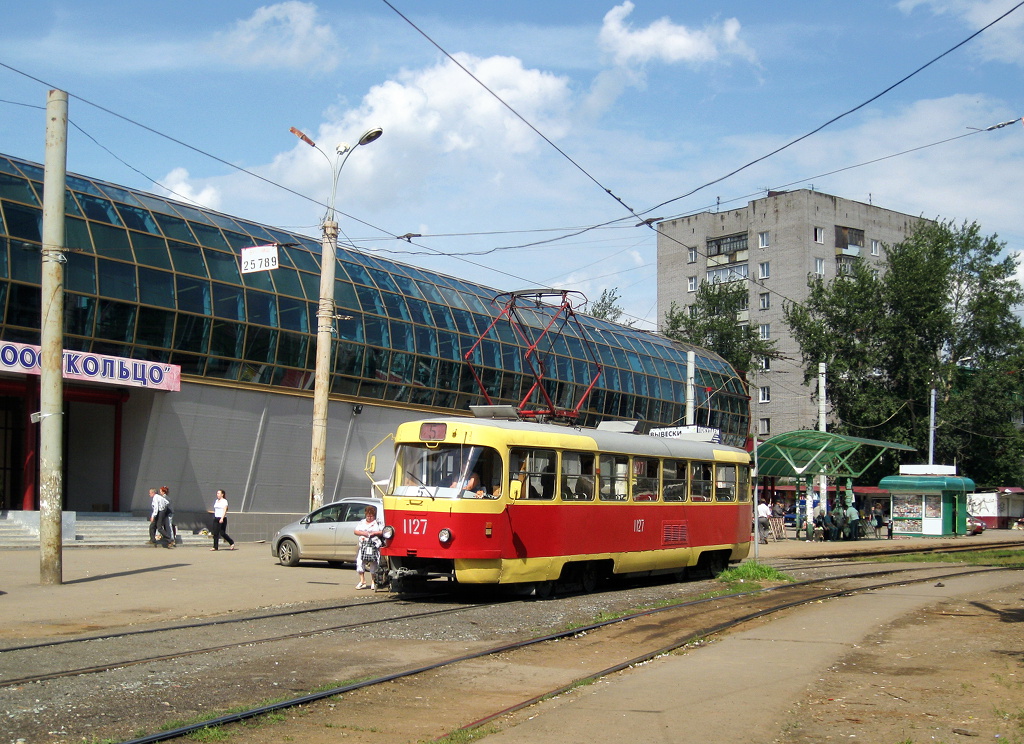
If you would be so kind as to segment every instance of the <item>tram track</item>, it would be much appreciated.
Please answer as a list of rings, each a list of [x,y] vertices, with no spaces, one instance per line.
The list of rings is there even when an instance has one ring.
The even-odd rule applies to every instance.
[[[399,671],[393,671],[368,679],[131,740],[123,744],[141,744],[178,739],[205,728],[238,724],[273,713],[307,707],[317,702],[351,693],[363,693],[388,684],[390,701],[423,698],[395,685],[410,685],[418,689],[432,689],[451,684],[461,687],[459,679],[489,677],[504,666],[535,666],[545,644],[569,642],[580,648],[572,655],[589,660],[587,670],[520,700],[497,706],[457,728],[474,728],[572,689],[728,631],[755,620],[807,604],[885,588],[950,579],[1005,569],[982,568],[940,572],[933,567],[883,571],[818,579],[735,595],[700,599],[664,607],[653,608],[568,630],[491,647]],[[928,575],[911,577],[903,575],[892,581],[865,584],[862,580],[895,573],[924,572]],[[642,642],[643,651],[606,663],[616,649],[633,648]],[[459,667],[477,665],[489,659],[488,670],[467,673]],[[512,655],[533,654],[534,660],[510,662]],[[835,588],[819,586],[852,581],[854,585]]]

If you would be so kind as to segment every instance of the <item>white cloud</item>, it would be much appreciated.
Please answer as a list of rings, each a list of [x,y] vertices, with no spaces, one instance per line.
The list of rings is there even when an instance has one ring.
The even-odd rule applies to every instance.
[[[249,18],[237,22],[231,30],[215,34],[207,46],[211,55],[219,57],[235,66],[278,69],[285,68],[304,68],[327,72],[338,65],[339,49],[335,33],[330,26],[319,21],[317,7],[309,2],[289,1],[258,8]]]
[[[667,63],[686,62],[708,62],[729,54],[753,61],[753,52],[740,38],[740,22],[734,18],[727,19],[718,26],[708,26],[701,30],[692,30],[674,23],[666,17],[656,20],[645,28],[634,30],[625,22],[636,6],[627,0],[606,13],[599,38],[602,47],[612,55],[617,65],[625,65],[648,62],[654,60]]]
[[[1024,9],[1019,9],[997,23],[972,42],[968,49],[988,61],[999,61],[1020,65],[1024,64]],[[900,0],[898,8],[908,14],[920,7],[928,8],[937,15],[950,15],[964,20],[972,30],[977,30],[991,23],[1013,7],[1018,0]]]
[[[179,167],[169,172],[159,183],[155,184],[158,193],[162,193],[171,198],[188,202],[210,209],[219,210],[221,206],[221,194],[217,187],[209,183],[197,188],[190,180],[189,172],[185,168]]]

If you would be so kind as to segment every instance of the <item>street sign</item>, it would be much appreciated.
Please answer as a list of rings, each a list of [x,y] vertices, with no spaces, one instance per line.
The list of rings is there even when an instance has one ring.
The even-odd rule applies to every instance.
[[[270,244],[243,248],[241,250],[241,269],[242,273],[248,273],[276,269],[278,266],[278,246],[275,244]]]

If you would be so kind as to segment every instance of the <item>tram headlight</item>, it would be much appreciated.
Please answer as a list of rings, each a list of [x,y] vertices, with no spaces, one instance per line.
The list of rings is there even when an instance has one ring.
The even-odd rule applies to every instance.
[[[393,526],[387,524],[382,531],[381,536],[385,541],[389,541],[393,539],[395,534],[395,530]]]
[[[438,536],[439,541],[443,545],[447,545],[452,541],[453,537],[451,530],[447,528],[444,528],[439,531]]]

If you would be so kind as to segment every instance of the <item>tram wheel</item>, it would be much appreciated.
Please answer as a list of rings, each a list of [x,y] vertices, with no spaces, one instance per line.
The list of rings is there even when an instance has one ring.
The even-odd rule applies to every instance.
[[[716,578],[727,568],[727,559],[720,553],[717,552],[706,555],[706,566],[710,578]]]
[[[583,593],[593,593],[598,588],[599,580],[597,571],[595,567],[592,563],[587,563],[582,568],[580,572],[580,582]]]

